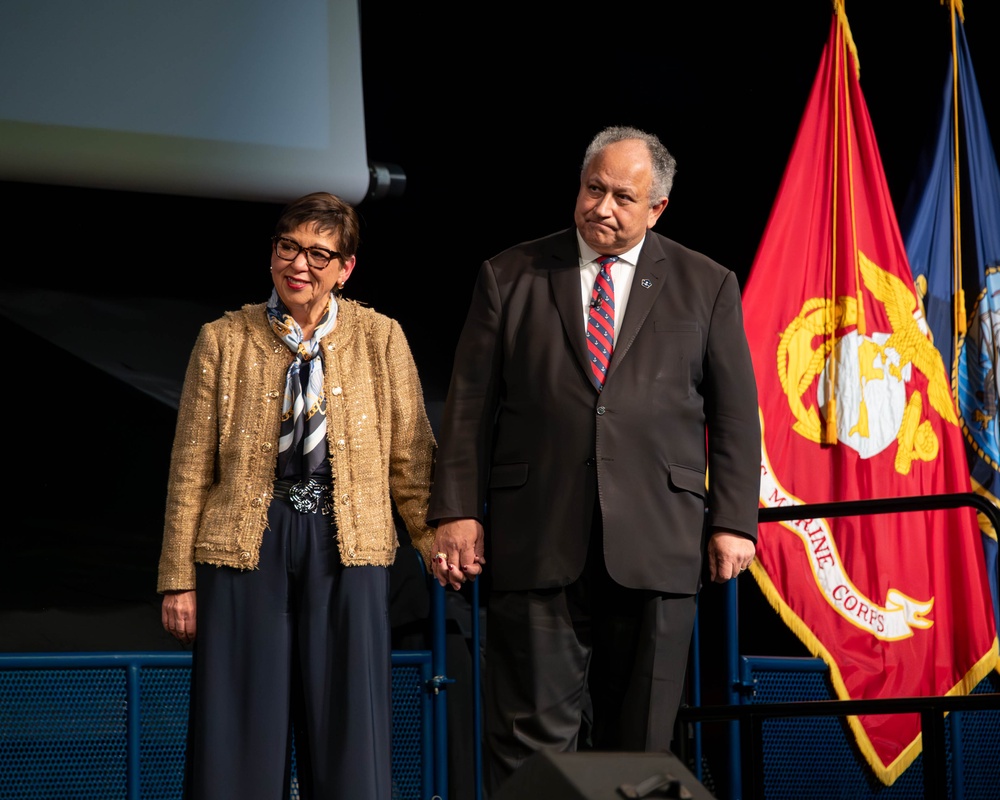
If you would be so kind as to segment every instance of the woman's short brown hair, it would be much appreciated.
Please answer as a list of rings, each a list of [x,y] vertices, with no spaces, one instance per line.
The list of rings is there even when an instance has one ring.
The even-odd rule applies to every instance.
[[[313,192],[291,202],[284,208],[275,226],[275,236],[284,235],[304,225],[311,225],[317,233],[334,233],[337,238],[339,252],[345,257],[355,256],[360,242],[360,229],[358,217],[353,207],[335,195],[325,192]]]

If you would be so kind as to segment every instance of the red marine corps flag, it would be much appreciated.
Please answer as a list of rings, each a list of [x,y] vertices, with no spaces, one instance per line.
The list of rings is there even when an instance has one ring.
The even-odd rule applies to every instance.
[[[870,498],[970,492],[970,478],[945,364],[926,333],[858,75],[858,59],[841,2],[837,2],[830,34],[788,165],[744,292],[745,319],[759,388],[762,431],[760,503],[766,507]],[[996,664],[996,641],[988,583],[975,511],[963,510],[807,520],[763,525],[752,573],[769,601],[808,649],[827,663],[836,693],[843,700],[969,693]],[[860,749],[880,780],[889,785],[913,762],[921,747],[919,715],[866,715],[848,720]]]

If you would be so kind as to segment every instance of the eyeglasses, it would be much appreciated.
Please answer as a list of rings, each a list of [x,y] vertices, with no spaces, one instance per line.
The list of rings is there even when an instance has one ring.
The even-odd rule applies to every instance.
[[[293,261],[300,252],[305,252],[307,264],[316,269],[325,269],[333,259],[342,258],[341,253],[318,247],[304,247],[294,240],[283,236],[272,236],[275,255],[283,260]]]

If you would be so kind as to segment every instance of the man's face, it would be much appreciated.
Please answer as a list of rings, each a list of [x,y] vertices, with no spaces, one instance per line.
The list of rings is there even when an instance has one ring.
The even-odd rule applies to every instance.
[[[655,205],[650,205],[652,167],[648,149],[640,140],[623,140],[609,145],[592,158],[583,171],[574,216],[575,223],[584,241],[598,253],[612,255],[624,253],[640,242],[648,229],[652,228],[667,204],[667,198],[655,198]]]

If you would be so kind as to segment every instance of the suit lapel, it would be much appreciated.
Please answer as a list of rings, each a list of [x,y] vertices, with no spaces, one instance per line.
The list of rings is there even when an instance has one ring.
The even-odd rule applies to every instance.
[[[579,254],[576,240],[575,229],[571,229],[557,241],[557,245],[553,250],[553,257],[549,275],[550,284],[555,304],[559,314],[568,340],[583,370],[589,375],[590,360],[587,348],[582,311],[582,298],[580,281]]]
[[[664,286],[667,266],[666,256],[656,235],[649,230],[639,256],[620,333],[617,338],[608,371],[606,382],[611,380],[615,371],[626,355]]]

